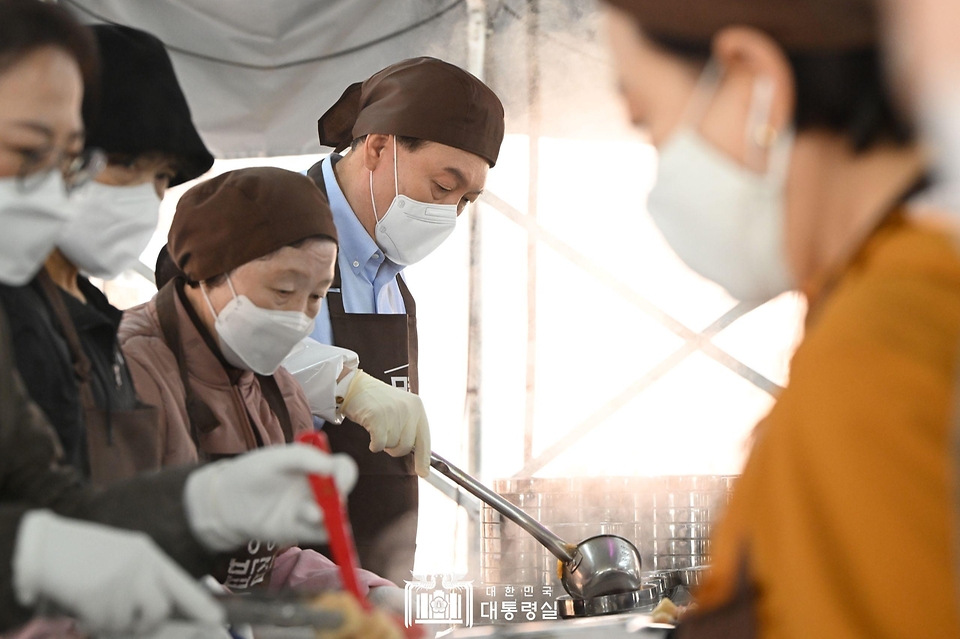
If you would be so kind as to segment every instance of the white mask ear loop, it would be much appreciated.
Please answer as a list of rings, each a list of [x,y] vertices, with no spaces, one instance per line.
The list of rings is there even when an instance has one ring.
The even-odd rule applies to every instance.
[[[397,160],[397,148],[396,135],[393,136],[394,156],[393,161],[394,165],[395,185],[395,190],[396,196],[399,196]],[[369,182],[372,206],[375,217],[375,221],[379,224],[380,219],[377,212],[376,207],[373,184],[373,172],[369,171]]]
[[[745,132],[746,163],[747,167],[760,173],[769,172],[772,163],[771,150],[777,137],[777,133],[770,123],[774,94],[774,84],[771,78],[764,76],[759,76],[754,82]]]
[[[371,170],[369,173],[369,178],[371,201],[375,217],[375,221],[378,223],[380,221],[377,213],[375,199],[374,195],[373,180],[373,173]]]
[[[200,284],[201,291],[211,313],[215,319],[218,318],[218,314],[214,309],[205,289],[205,285],[202,281]],[[235,300],[237,296],[233,287],[230,279],[229,274],[226,274],[226,279],[232,295]]]
[[[398,176],[397,159],[397,146],[396,135],[393,136],[394,163],[395,185],[396,198],[399,196]]]
[[[681,118],[681,125],[692,127],[698,126],[708,108],[713,97],[716,92],[722,78],[722,70],[719,63],[711,58],[707,63],[697,81],[693,94],[684,109]]]
[[[770,123],[774,97],[775,85],[771,78],[763,76],[755,81],[746,130],[747,167],[764,175],[775,184],[784,184],[788,172],[792,153],[794,133],[792,127],[788,126],[778,132]]]

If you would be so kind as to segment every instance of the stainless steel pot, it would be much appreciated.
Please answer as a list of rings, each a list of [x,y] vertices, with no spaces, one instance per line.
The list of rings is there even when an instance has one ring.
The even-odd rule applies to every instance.
[[[568,543],[516,506],[443,458],[433,452],[431,463],[432,467],[524,529],[560,560],[560,579],[566,591],[575,599],[587,599],[635,591],[642,587],[640,553],[633,543],[622,537],[614,535],[600,535],[589,538],[576,545]]]

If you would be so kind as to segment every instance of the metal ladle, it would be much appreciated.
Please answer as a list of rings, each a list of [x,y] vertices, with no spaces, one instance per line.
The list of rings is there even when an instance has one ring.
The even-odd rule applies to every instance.
[[[641,588],[641,560],[637,548],[627,539],[613,535],[599,535],[585,540],[576,545],[569,544],[529,515],[434,452],[431,459],[432,467],[521,527],[530,534],[561,561],[561,581],[565,589],[575,599],[586,599],[634,591]]]

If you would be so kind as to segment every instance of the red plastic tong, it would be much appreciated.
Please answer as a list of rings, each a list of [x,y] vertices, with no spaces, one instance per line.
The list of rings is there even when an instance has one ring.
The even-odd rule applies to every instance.
[[[358,563],[356,547],[349,520],[332,477],[312,474],[308,476],[317,503],[323,512],[329,536],[329,543],[335,562],[339,568],[342,582],[345,590],[352,594],[366,611],[374,610],[372,604],[362,595],[357,578],[357,569]],[[326,433],[317,431],[301,433],[295,441],[313,446],[327,453],[331,452]],[[406,627],[401,618],[395,618],[396,622],[403,632],[406,639],[422,639],[424,635],[422,628],[414,625]]]
[[[361,593],[356,572],[358,564],[356,548],[349,521],[332,477],[312,474],[308,477],[317,502],[323,512],[329,536],[329,543],[335,562],[339,567],[342,583],[345,590],[354,596],[365,610],[371,610],[372,606]],[[321,432],[306,432],[296,436],[298,442],[314,446],[327,453],[331,452],[326,434]]]

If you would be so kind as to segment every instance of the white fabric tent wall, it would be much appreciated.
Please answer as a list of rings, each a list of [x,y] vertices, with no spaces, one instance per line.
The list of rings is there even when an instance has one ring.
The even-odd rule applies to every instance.
[[[468,69],[468,0],[260,0],[251,3],[228,0],[173,0],[132,2],[128,0],[58,0],[85,21],[93,23],[106,21],[140,28],[156,35],[166,44],[203,139],[218,158],[269,157],[323,152],[317,141],[316,120],[351,85],[391,63],[414,56],[431,55]],[[538,38],[541,103],[540,135],[614,140],[624,134],[623,110],[615,94],[594,0],[536,0],[539,18]],[[504,101],[508,133],[527,133],[530,96],[527,25],[529,0],[486,0],[488,23],[485,80]],[[349,52],[324,61],[300,62],[345,51]]]
[[[111,22],[140,28],[156,35],[168,46],[178,77],[185,89],[196,123],[210,149],[220,158],[291,155],[320,152],[315,121],[352,82],[360,81],[394,61],[427,54],[460,65],[466,64],[466,2],[462,0],[361,0],[221,2],[206,0],[165,0],[161,2],[131,2],[127,0],[61,0],[86,22]],[[441,15],[401,35],[364,47],[437,15]],[[301,62],[359,48],[364,48],[323,61]]]

